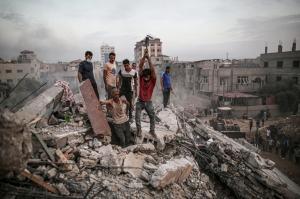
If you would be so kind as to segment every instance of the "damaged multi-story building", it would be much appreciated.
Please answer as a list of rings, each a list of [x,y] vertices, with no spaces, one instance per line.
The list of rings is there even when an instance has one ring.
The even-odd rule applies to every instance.
[[[265,53],[254,59],[231,59],[214,59],[189,62],[175,62],[173,65],[173,72],[176,80],[176,84],[178,84],[189,91],[194,95],[205,95],[222,103],[221,105],[233,105],[237,111],[241,114],[250,109],[255,107],[254,114],[263,109],[272,109],[274,114],[278,114],[278,109],[271,97],[270,99],[266,97],[262,98],[256,95],[257,91],[263,87],[264,85],[289,79],[294,81],[294,82],[299,85],[300,71],[299,63],[300,59],[300,51],[296,49],[296,42],[294,40],[291,51],[283,52],[281,42],[278,46],[278,52],[267,53],[269,48],[265,47]]]

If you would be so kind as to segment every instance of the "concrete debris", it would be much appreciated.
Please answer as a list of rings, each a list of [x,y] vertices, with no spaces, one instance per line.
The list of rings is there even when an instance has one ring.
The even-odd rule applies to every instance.
[[[63,183],[60,183],[56,185],[56,187],[60,193],[61,195],[68,196],[70,195],[70,193],[66,187],[65,187]]]
[[[91,83],[89,79],[83,82],[84,83],[80,86],[80,90],[84,99],[86,105],[88,116],[92,126],[94,132],[96,136],[111,136],[111,130],[104,114],[101,109],[96,107],[99,107],[99,102],[94,91]]]
[[[152,175],[151,180],[151,185],[156,188],[161,189],[168,185],[172,183],[181,183],[185,181],[187,179],[191,172],[193,167],[192,163],[185,158],[180,158],[182,159],[174,159],[169,161],[165,164],[161,165],[156,172]]]
[[[130,152],[136,152],[134,153],[138,152],[147,153],[151,152],[150,153],[155,151],[155,148],[153,144],[151,143],[145,143],[147,144],[142,144],[132,145],[125,148],[125,150],[129,151]]]
[[[27,162],[30,157],[32,150],[31,134],[28,128],[21,123],[17,116],[7,110],[1,110],[0,119],[0,144],[1,148],[0,153],[0,177],[5,176],[8,172],[13,171],[20,172],[26,168]]]
[[[81,87],[83,98],[80,93],[75,95],[75,104],[69,106],[58,101],[61,91],[59,87],[52,87],[31,101],[39,104],[31,113],[27,106],[32,108],[33,104],[29,103],[15,114],[5,113],[0,115],[0,145],[6,150],[1,150],[0,169],[5,168],[10,175],[5,176],[23,182],[25,177],[53,194],[59,194],[66,198],[210,198],[299,198],[299,187],[276,169],[273,161],[264,159],[259,155],[257,149],[242,138],[237,142],[210,128],[192,114],[185,110],[170,108],[161,109],[156,108],[156,120],[155,137],[149,134],[149,117],[143,113],[142,124],[142,137],[136,139],[134,144],[125,148],[109,143],[101,136],[110,136],[110,131],[105,116],[100,110],[96,109],[98,102],[92,95],[89,83],[85,82]],[[24,127],[14,116],[19,114],[30,127]],[[131,125],[131,132],[135,135],[136,129],[134,121]],[[16,178],[11,171],[22,171]],[[26,181],[26,187],[19,183],[22,189],[29,187]],[[31,138],[34,149],[31,154]],[[11,193],[20,191],[18,189],[13,189]],[[24,119],[26,112],[30,117]],[[37,135],[32,137],[30,131]],[[211,174],[218,177],[210,178]]]
[[[20,109],[16,112],[17,118],[18,116],[23,123],[28,123],[35,119],[35,118],[45,116],[45,115],[50,116],[60,102],[63,92],[63,88],[54,86],[53,86],[46,90],[38,96],[26,104]]]
[[[270,160],[266,160],[256,153],[228,137],[206,126],[199,119],[194,121],[189,121],[188,124],[194,127],[195,138],[197,136],[199,142],[202,138],[202,143],[206,143],[206,150],[201,151],[201,156],[197,157],[198,163],[204,167],[209,168],[211,172],[218,176],[222,182],[226,184],[239,198],[272,198],[276,197],[283,198],[296,198],[300,196],[300,188],[293,182],[284,180],[284,178],[280,178],[278,172],[274,169],[275,163]],[[214,139],[212,143],[208,143],[203,140]],[[293,189],[290,187],[298,187],[298,189]],[[198,150],[200,149],[194,149],[193,151]],[[216,161],[216,156],[219,161]]]
[[[134,177],[137,178],[141,176],[142,171],[144,163],[144,161],[145,157],[143,155],[135,154],[131,152],[128,154],[127,154],[124,160],[123,167],[123,171],[129,173]]]

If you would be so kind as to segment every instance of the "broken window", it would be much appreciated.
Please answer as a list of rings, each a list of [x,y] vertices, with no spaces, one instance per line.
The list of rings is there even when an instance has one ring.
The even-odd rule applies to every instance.
[[[19,69],[18,68],[17,73],[23,73],[23,70]]]
[[[277,76],[276,79],[277,81],[281,81],[282,79],[282,77],[281,76]]]
[[[12,73],[12,70],[6,70],[6,73]]]
[[[293,80],[295,84],[298,84],[298,77],[293,77]]]
[[[269,63],[268,62],[264,62],[264,66],[265,68],[268,67]]]
[[[295,68],[299,68],[299,64],[300,66],[299,61],[300,60],[295,60],[297,61],[293,61],[293,67]]]
[[[205,84],[209,83],[208,82],[208,77],[206,76],[202,76],[200,79],[200,83]]]
[[[248,84],[249,82],[248,76],[238,76],[237,79],[237,83],[240,84]]]
[[[283,66],[283,61],[277,61],[277,68],[282,68]]]

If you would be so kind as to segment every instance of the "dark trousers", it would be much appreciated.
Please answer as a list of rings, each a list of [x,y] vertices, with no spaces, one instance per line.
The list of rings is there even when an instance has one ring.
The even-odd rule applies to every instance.
[[[136,104],[136,116],[135,114],[136,122],[136,126],[138,130],[141,130],[141,113],[144,108],[150,119],[150,131],[153,132],[155,131],[155,114],[153,105],[151,101],[144,102],[140,100],[138,100]]]
[[[163,92],[163,104],[165,108],[166,108],[169,102],[171,89],[164,89]]]
[[[120,94],[121,96],[125,96],[126,100],[129,102],[129,106],[127,106],[127,112],[129,115],[130,120],[132,117],[132,113],[133,109],[132,111],[133,106],[132,102],[133,96],[133,92],[131,91],[127,92],[125,91],[121,91]]]
[[[96,83],[92,83],[92,86],[95,93],[98,99],[99,99],[99,95],[97,87],[97,84]]]
[[[119,138],[119,142],[122,147],[126,147],[129,146],[131,139],[130,125],[128,121],[127,122],[120,124],[114,124],[114,128],[116,136]]]

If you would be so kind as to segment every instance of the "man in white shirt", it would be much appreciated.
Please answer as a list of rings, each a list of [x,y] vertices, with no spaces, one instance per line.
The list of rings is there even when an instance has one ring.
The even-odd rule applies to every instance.
[[[112,89],[115,88],[116,88],[116,65],[115,60],[116,54],[113,52],[112,51],[109,55],[109,62],[107,62],[104,66],[103,72],[103,76],[105,87],[107,94],[107,99],[111,99],[112,97]]]

